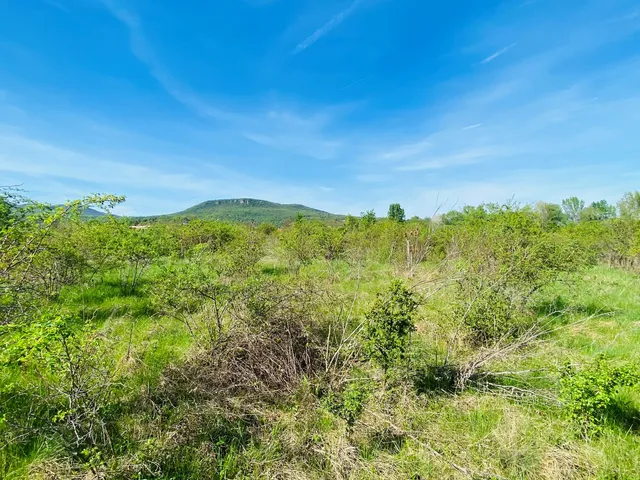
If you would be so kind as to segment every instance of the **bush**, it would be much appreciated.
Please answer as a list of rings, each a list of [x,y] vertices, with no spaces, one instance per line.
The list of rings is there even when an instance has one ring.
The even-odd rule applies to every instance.
[[[345,387],[343,391],[338,393],[330,392],[325,399],[324,402],[328,409],[335,415],[343,419],[349,427],[353,427],[362,414],[366,406],[368,400],[371,394],[371,385],[365,381],[359,380],[350,383]]]
[[[94,450],[108,446],[114,426],[111,415],[116,407],[115,395],[121,384],[116,359],[106,354],[112,346],[105,337],[88,324],[78,329],[79,320],[49,311],[25,326],[0,329],[0,336],[7,334],[6,343],[0,351],[0,366],[34,372],[39,379],[37,394],[27,404],[24,399],[29,397],[29,388],[20,382],[8,386],[2,393],[10,393],[2,402],[0,417],[8,418],[16,441],[26,441],[38,435],[57,437],[72,456],[83,458],[94,454]],[[23,399],[17,403],[13,398]]]
[[[283,250],[292,269],[297,270],[302,266],[310,264],[320,253],[320,231],[321,225],[316,222],[306,220],[300,217],[288,228],[281,233],[280,239]]]
[[[287,285],[274,281],[249,281],[237,295],[233,305],[232,320],[223,331],[224,335],[216,337],[211,345],[183,365],[169,370],[166,380],[167,387],[178,395],[188,392],[189,397],[212,399],[222,402],[237,395],[242,395],[246,399],[262,399],[277,402],[283,400],[295,390],[304,377],[313,379],[320,372],[324,373],[324,352],[326,336],[315,330],[314,315],[319,297],[316,291],[297,285]]]
[[[366,315],[366,321],[364,329],[364,351],[367,357],[383,368],[385,372],[397,362],[404,357],[410,338],[410,334],[415,330],[414,317],[418,304],[413,293],[409,290],[399,281],[394,281],[385,294],[379,294],[372,308]]]
[[[484,219],[475,219],[467,223],[450,227],[455,230],[451,235],[447,254],[450,261],[444,266],[454,268],[454,272],[446,272],[456,279],[454,291],[453,311],[456,318],[469,328],[471,341],[475,344],[488,344],[510,333],[515,333],[531,314],[530,303],[535,293],[556,280],[563,274],[574,271],[587,263],[587,256],[583,254],[580,245],[571,239],[555,233],[544,231],[534,213],[524,210],[519,211],[503,210]]]
[[[467,281],[465,287],[470,290],[460,294],[466,299],[461,302],[456,302],[453,307],[456,317],[461,319],[470,331],[470,342],[475,345],[487,345],[498,339],[514,335],[527,323],[525,314],[517,303],[514,304],[514,298],[503,285],[496,285],[472,284]]]
[[[572,420],[578,423],[583,434],[590,432],[597,432],[601,430],[610,408],[614,403],[620,388],[626,386],[632,386],[640,382],[640,376],[637,367],[628,365],[617,367],[610,365],[601,355],[591,364],[581,370],[577,370],[568,364],[561,373],[561,397]]]

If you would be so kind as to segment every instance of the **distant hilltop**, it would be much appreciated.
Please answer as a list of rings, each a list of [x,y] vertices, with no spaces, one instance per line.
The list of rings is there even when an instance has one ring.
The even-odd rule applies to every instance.
[[[272,223],[276,225],[282,225],[294,220],[299,214],[306,218],[327,221],[335,220],[337,222],[343,220],[345,216],[335,214],[298,204],[282,204],[259,199],[245,198],[221,199],[206,201],[182,211],[166,215],[139,218],[139,220],[184,219],[196,219],[219,220],[246,223]]]

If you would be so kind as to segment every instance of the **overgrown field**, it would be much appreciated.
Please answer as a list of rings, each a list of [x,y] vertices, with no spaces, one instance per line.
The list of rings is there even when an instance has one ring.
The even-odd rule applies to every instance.
[[[93,197],[56,208],[30,204],[4,191],[0,211],[0,479],[223,479],[227,478],[330,479],[503,479],[640,479],[640,195],[628,194],[620,207],[620,218],[606,205],[579,205],[525,207],[489,205],[446,214],[440,220],[404,220],[398,205],[384,221],[371,213],[349,218],[339,228],[301,217],[281,230],[267,223],[254,227],[215,222],[155,223],[147,228],[132,228],[127,220],[108,217],[87,221],[79,215],[88,206],[104,207],[123,200],[117,197]]]

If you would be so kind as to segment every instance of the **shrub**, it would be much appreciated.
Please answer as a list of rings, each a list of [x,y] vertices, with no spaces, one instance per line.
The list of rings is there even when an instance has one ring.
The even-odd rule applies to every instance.
[[[302,266],[310,264],[320,253],[320,225],[316,222],[306,220],[300,216],[291,226],[282,232],[280,238],[282,247],[291,267],[296,271]]]
[[[320,249],[325,259],[331,261],[342,257],[345,252],[346,232],[346,228],[337,228],[324,225],[321,229],[320,228],[318,241]]]
[[[197,344],[205,348],[211,348],[221,337],[235,293],[234,288],[221,282],[219,277],[210,265],[211,261],[204,251],[189,261],[182,263],[165,266],[158,274],[151,291],[151,297],[152,305],[160,312],[183,322],[189,333]]]
[[[74,278],[78,264],[76,252],[72,252],[68,258],[64,259],[62,268],[49,268],[61,259],[50,256],[48,251],[57,228],[64,223],[78,223],[80,214],[91,206],[108,209],[122,201],[123,197],[97,195],[70,202],[58,207],[33,202],[14,195],[0,187],[0,274],[0,324],[9,323],[23,317],[34,307],[43,294],[55,293],[61,282],[67,282]],[[54,274],[55,282],[51,285],[47,278],[47,270]],[[42,276],[43,271],[46,282],[43,289]],[[63,249],[69,254],[68,247]],[[47,288],[53,284],[53,289]]]
[[[154,226],[144,229],[133,229],[125,222],[119,221],[114,223],[113,234],[111,246],[111,253],[118,266],[121,291],[126,294],[131,294],[135,293],[143,276],[155,260],[168,251],[159,227]]]
[[[627,365],[620,367],[615,367],[606,362],[602,354],[591,364],[581,370],[577,370],[568,364],[561,373],[561,396],[571,419],[579,424],[583,434],[600,431],[609,411],[621,387],[636,385],[640,379],[637,367]]]
[[[552,232],[545,232],[534,213],[527,211],[503,210],[484,219],[479,219],[453,227],[448,254],[450,261],[446,266],[453,266],[455,271],[450,273],[456,279],[453,302],[453,311],[457,319],[470,329],[472,342],[476,344],[487,344],[511,332],[515,333],[530,314],[529,307],[534,294],[560,277],[564,273],[571,272],[586,264],[586,258],[578,244],[571,239]]]
[[[383,368],[385,372],[398,361],[404,357],[410,338],[410,334],[415,330],[414,317],[418,304],[413,293],[409,290],[399,281],[394,281],[385,294],[379,294],[372,308],[366,315],[366,322],[364,328],[364,351],[367,357]]]
[[[345,387],[343,391],[338,393],[330,392],[325,399],[324,402],[328,409],[335,415],[343,419],[349,427],[353,427],[362,414],[371,395],[371,385],[365,381],[359,380],[350,383]]]
[[[179,396],[188,392],[189,397],[213,399],[221,402],[236,395],[242,395],[247,402],[251,398],[280,402],[296,389],[303,378],[313,378],[320,372],[324,373],[323,352],[326,337],[313,329],[313,318],[319,297],[316,291],[297,285],[287,285],[274,281],[256,281],[246,284],[234,302],[233,320],[223,335],[215,339],[211,346],[192,358],[182,366],[170,369],[166,378],[168,388]]]
[[[519,327],[526,324],[526,319],[518,304],[514,304],[514,299],[503,285],[488,285],[473,283],[467,281],[464,287],[469,290],[460,293],[466,300],[455,302],[453,307],[456,317],[461,319],[469,330],[471,343],[478,345],[485,345],[504,337],[517,333]]]
[[[0,351],[0,366],[23,369],[35,373],[39,379],[38,394],[30,398],[31,403],[15,402],[13,398],[28,397],[28,388],[19,382],[8,386],[11,394],[0,409],[0,417],[6,415],[17,438],[24,442],[36,435],[57,436],[72,456],[87,457],[94,454],[94,449],[109,444],[113,426],[110,415],[116,407],[115,394],[121,384],[116,359],[106,354],[112,347],[103,335],[86,323],[81,329],[77,328],[78,320],[52,312],[48,312],[24,326],[0,329],[0,336],[7,333],[6,343]]]
[[[259,224],[257,228],[258,231],[262,234],[266,236],[270,236],[278,230],[276,226],[272,223],[266,222],[262,222],[264,223]]]

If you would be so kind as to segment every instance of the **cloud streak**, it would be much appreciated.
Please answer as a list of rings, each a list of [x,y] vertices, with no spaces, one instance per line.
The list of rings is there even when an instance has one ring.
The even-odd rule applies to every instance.
[[[355,0],[344,10],[334,15],[329,21],[319,28],[311,35],[297,45],[292,54],[296,55],[304,51],[341,24],[346,19],[355,12],[362,2],[362,0]]]
[[[446,156],[431,158],[418,162],[397,167],[396,171],[413,172],[449,168],[474,164],[491,158],[495,158],[505,153],[499,148],[493,148],[477,148],[451,154]]]
[[[238,111],[221,109],[205,100],[175,78],[171,73],[167,71],[159,60],[144,34],[140,20],[134,13],[122,7],[113,0],[100,0],[109,13],[124,25],[129,33],[131,50],[137,59],[148,68],[150,75],[156,79],[166,92],[178,102],[201,117],[220,122],[224,127],[253,142],[273,149],[303,155],[322,160],[333,158],[341,146],[341,142],[327,137],[322,130],[327,122],[323,113],[307,116],[295,112],[253,109],[246,111]],[[356,0],[348,9],[335,16],[329,23],[320,29],[325,34],[352,13],[362,0]],[[327,30],[329,24],[333,25]]]
[[[514,43],[512,44],[507,46],[497,51],[491,55],[487,57],[480,62],[482,64],[486,64],[491,62],[506,53],[517,45],[518,44]]]
[[[132,53],[149,69],[149,73],[154,77],[167,93],[180,103],[202,116],[222,120],[229,120],[233,115],[208,103],[182,85],[168,73],[157,59],[142,30],[139,19],[131,12],[121,7],[112,0],[100,0],[109,13],[124,25],[128,29]]]

